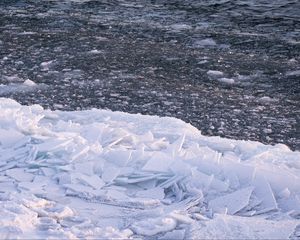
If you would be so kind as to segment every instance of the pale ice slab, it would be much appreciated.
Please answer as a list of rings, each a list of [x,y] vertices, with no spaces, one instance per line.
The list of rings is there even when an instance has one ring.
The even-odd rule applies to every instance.
[[[187,239],[209,239],[213,238],[232,239],[277,239],[300,238],[300,152],[294,152],[282,144],[270,146],[258,142],[230,140],[217,137],[205,137],[195,128],[177,119],[109,111],[95,109],[86,111],[69,112],[45,110],[38,105],[23,106],[10,99],[0,98],[0,238],[60,239],[141,238],[166,239],[170,238]],[[40,64],[44,70],[51,68],[55,61]],[[222,76],[218,73],[210,73],[218,79]],[[202,44],[214,44],[210,39]]]
[[[238,190],[232,193],[228,194],[227,195],[218,197],[210,201],[208,206],[215,212],[225,212],[229,214],[233,215],[244,208],[245,207],[249,204],[250,197],[253,191],[253,187],[246,187],[248,188]]]

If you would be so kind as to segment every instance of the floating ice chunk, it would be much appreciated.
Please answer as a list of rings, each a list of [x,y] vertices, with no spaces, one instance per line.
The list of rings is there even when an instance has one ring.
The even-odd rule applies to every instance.
[[[199,47],[211,46],[215,46],[218,44],[211,38],[206,38],[208,39],[197,40],[195,43],[196,46]]]
[[[43,70],[49,70],[50,66],[53,65],[54,61],[55,60],[51,60],[51,61],[42,62],[40,65]]]
[[[171,231],[171,230],[175,229],[175,228],[177,224],[175,219],[169,217],[165,217],[163,218],[154,218],[141,221],[135,223],[131,225],[131,229],[137,234],[147,236],[152,236],[159,233]]]
[[[215,70],[209,70],[207,73],[207,75],[214,77],[221,77],[225,74],[223,72]]]
[[[91,50],[87,53],[95,54],[99,54],[104,52],[103,51],[95,49]]]
[[[231,78],[218,78],[217,80],[220,82],[228,84],[234,84],[235,82],[235,80]]]
[[[36,83],[29,79],[25,80],[23,84],[30,87],[33,87],[37,85]]]
[[[173,29],[177,31],[188,30],[192,29],[193,28],[189,25],[182,23],[178,23],[176,24],[172,24],[170,27]]]
[[[260,102],[265,102],[266,103],[271,102],[275,102],[279,100],[277,99],[266,96],[262,97],[258,99]]]
[[[250,197],[252,193],[254,188],[252,187],[246,187],[248,188],[241,189],[227,195],[218,197],[210,201],[209,202],[209,208],[210,208],[215,212],[226,212],[229,214],[233,215],[245,207],[249,204]]]
[[[289,71],[285,74],[288,76],[300,76],[300,70],[296,70],[292,71]]]
[[[174,160],[173,158],[172,158],[167,154],[163,152],[155,152],[153,155],[144,166],[142,169],[144,171],[163,172],[168,172],[170,166]]]

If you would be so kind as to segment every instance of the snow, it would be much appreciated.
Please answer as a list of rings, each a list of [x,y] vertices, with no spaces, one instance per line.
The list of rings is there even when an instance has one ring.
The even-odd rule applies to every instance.
[[[234,140],[203,136],[200,131],[188,124],[174,118],[138,115],[94,109],[85,111],[69,112],[44,110],[40,105],[23,106],[11,99],[0,98],[0,238],[26,238],[30,239],[51,238],[61,239],[138,238],[150,237],[157,239],[279,239],[298,238],[300,234],[300,152],[292,151],[284,145],[269,146],[258,142]]]

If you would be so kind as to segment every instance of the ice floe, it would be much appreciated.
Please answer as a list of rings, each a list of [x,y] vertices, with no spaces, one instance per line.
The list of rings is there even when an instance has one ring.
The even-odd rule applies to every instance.
[[[0,84],[0,94],[4,95],[7,94],[15,92],[28,92],[36,90],[38,88],[45,87],[45,84],[37,84],[31,80],[30,79],[26,79],[25,81],[15,76],[11,76],[13,77],[7,77],[6,80],[10,81],[6,84]],[[19,81],[24,81],[22,82]]]
[[[0,98],[0,238],[55,238],[59,239],[92,238],[134,238],[151,236],[157,239],[224,239],[255,239],[279,239],[296,238],[300,236],[300,152],[294,152],[284,145],[280,144],[273,146],[265,145],[258,142],[242,141],[203,136],[196,128],[177,119],[109,111],[96,109],[84,111],[70,112],[44,110],[40,105],[22,106],[12,99]]]

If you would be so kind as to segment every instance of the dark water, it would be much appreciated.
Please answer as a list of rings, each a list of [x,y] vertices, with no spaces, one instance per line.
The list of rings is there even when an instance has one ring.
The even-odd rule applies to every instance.
[[[256,140],[269,144],[282,143],[300,151],[300,4],[298,0],[265,1],[261,0],[243,1],[143,0],[130,1],[112,0],[87,1],[37,0],[26,1],[0,0],[0,85],[0,96],[13,98],[24,104],[38,103],[46,108],[68,110],[103,108],[138,113],[177,117],[197,127],[206,135],[217,135],[230,138]],[[34,81],[38,87],[24,87],[22,83],[27,79]],[[210,70],[223,72],[223,76],[207,73]]]

